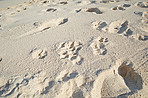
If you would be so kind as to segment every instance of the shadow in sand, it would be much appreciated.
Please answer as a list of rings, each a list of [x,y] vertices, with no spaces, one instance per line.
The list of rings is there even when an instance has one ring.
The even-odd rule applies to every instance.
[[[131,95],[137,92],[137,90],[138,90],[142,89],[143,83],[141,76],[132,69],[134,68],[131,68],[131,67],[127,65],[122,65],[124,66],[120,66],[118,69],[119,76],[120,74],[123,78],[125,82],[125,83],[127,86],[131,91],[131,92],[119,95],[118,98],[125,97],[129,95]]]

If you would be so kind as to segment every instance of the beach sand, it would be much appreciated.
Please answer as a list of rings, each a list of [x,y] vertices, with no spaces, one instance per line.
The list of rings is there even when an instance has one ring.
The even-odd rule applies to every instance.
[[[147,0],[69,0],[0,0],[0,98],[109,98],[113,97],[122,98],[148,98],[148,4]]]

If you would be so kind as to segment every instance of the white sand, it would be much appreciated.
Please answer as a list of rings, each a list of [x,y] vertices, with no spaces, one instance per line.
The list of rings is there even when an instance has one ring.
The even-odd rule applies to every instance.
[[[45,1],[41,0],[0,0],[0,98],[41,98],[107,98],[111,97],[126,98],[126,97],[133,98],[148,98],[148,1],[146,0],[123,0],[73,0],[49,0]]]

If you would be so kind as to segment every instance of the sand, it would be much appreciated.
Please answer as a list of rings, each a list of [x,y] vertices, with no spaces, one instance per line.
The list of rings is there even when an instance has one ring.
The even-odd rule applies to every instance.
[[[148,98],[148,4],[147,0],[69,0],[12,0],[0,0],[0,98],[109,98],[113,97],[122,98]]]

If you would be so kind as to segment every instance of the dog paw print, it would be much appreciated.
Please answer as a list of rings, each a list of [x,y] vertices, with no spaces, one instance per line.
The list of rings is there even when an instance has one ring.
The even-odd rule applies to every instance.
[[[105,48],[107,41],[108,43],[108,38],[99,37],[95,39],[91,45],[92,48],[95,55],[99,55],[97,54],[101,55],[105,55],[107,53],[107,49]]]
[[[81,64],[83,59],[79,54],[79,49],[80,51],[82,47],[82,43],[77,41],[73,41],[71,42],[70,40],[69,42],[65,42],[60,44],[59,46],[59,50],[58,54],[60,55],[60,59],[66,59],[67,58],[74,64],[80,65]]]

